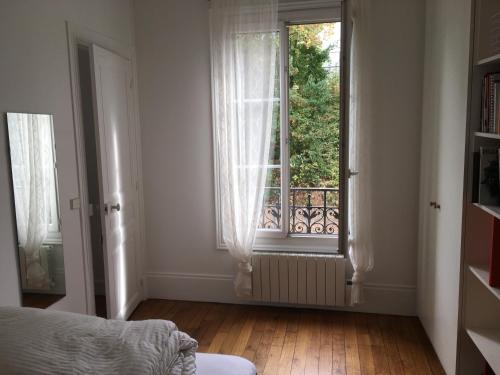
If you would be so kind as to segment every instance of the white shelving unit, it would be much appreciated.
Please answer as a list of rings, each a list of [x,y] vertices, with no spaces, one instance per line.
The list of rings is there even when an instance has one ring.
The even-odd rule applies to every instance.
[[[478,137],[483,138],[496,139],[500,140],[500,134],[492,133],[479,132],[475,132],[475,136]]]
[[[500,54],[495,54],[495,55],[488,57],[484,58],[480,60],[475,64],[478,66],[480,66],[488,64],[497,63],[499,60],[500,62]]]
[[[500,374],[500,329],[496,329],[468,328],[466,331],[468,335],[482,354],[489,364],[495,373]]]
[[[488,282],[488,278],[489,274],[487,269],[485,267],[481,266],[477,266],[469,265],[469,269],[472,273],[496,298],[500,300],[500,289],[498,288],[491,287]],[[498,354],[500,358],[500,351]]]
[[[496,31],[492,28],[492,15],[500,12],[500,0],[473,0],[474,12],[473,28],[474,32],[471,56],[475,64],[471,67],[468,110],[469,114],[467,142],[465,196],[463,228],[464,234],[462,264],[461,295],[462,295],[458,359],[458,374],[465,375],[483,373],[487,362],[496,374],[500,374],[500,288],[489,286],[489,263],[494,227],[494,220],[500,220],[500,206],[484,205],[476,202],[474,194],[477,189],[475,177],[479,171],[475,170],[478,166],[474,162],[475,154],[483,147],[500,148],[500,134],[481,132],[482,94],[483,79],[486,74],[500,72],[500,51],[492,51],[489,42]]]
[[[477,203],[473,203],[473,205],[483,210],[489,214],[493,216],[498,219],[500,219],[500,206],[490,206],[484,205]]]

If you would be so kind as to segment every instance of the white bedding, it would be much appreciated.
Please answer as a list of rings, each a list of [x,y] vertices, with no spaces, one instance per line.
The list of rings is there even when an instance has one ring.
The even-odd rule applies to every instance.
[[[159,374],[190,375],[196,373],[195,354],[198,342],[178,330],[174,323],[163,320],[154,320],[131,322],[108,320],[84,315],[27,308],[0,307],[0,374],[123,374]]]
[[[230,355],[211,354],[201,353],[197,353],[196,357],[197,375],[256,375],[256,369],[253,363],[244,358]]]

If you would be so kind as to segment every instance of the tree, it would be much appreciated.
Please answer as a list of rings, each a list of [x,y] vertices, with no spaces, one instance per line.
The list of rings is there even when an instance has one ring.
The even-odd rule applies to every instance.
[[[340,110],[339,79],[338,72],[329,70],[325,66],[328,61],[331,47],[323,48],[320,33],[333,33],[333,24],[315,24],[313,25],[301,25],[289,27],[290,33],[289,75],[290,83],[289,102],[290,106],[289,119],[290,141],[290,181],[292,187],[339,187],[339,159],[340,137],[339,120]]]

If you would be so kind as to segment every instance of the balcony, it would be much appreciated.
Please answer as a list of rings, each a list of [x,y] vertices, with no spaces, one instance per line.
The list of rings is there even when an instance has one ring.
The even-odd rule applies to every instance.
[[[339,235],[339,188],[290,188],[289,205],[289,234],[316,235]],[[280,187],[266,187],[263,211],[259,224],[260,229],[279,230],[281,226],[281,222],[282,208],[280,202]]]

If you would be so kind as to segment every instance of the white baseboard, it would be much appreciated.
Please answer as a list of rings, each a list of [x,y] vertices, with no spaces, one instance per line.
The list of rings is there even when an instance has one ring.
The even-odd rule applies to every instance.
[[[236,296],[233,289],[233,275],[200,274],[163,272],[149,272],[144,275],[146,298],[152,298],[178,300],[239,304],[250,304],[269,305],[263,303],[241,299]],[[365,287],[365,303],[354,307],[348,307],[328,308],[338,310],[386,314],[416,316],[416,286],[368,283]],[[314,308],[314,306],[298,306],[292,307],[301,307]],[[316,308],[327,308],[322,305]],[[277,306],[281,304],[270,304]],[[346,293],[348,299],[349,293]]]

